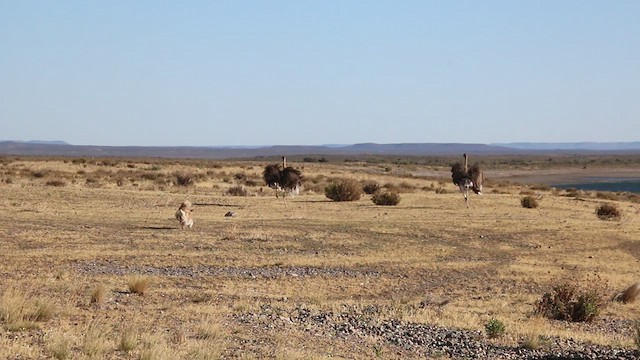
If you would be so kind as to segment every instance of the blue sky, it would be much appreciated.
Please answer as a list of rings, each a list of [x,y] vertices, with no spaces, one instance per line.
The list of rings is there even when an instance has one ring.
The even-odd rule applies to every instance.
[[[0,0],[0,139],[33,140],[64,140],[73,144],[115,145],[200,146],[433,142],[489,143],[498,142],[640,141],[640,1],[301,1],[58,1]]]

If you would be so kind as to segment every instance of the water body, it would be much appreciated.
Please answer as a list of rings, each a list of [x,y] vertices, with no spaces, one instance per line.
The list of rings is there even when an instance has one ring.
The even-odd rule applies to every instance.
[[[605,178],[607,179],[600,178],[596,179],[586,179],[584,182],[567,184],[557,184],[552,186],[562,189],[568,189],[572,188],[580,190],[595,191],[625,192],[640,193],[640,179],[635,179]]]

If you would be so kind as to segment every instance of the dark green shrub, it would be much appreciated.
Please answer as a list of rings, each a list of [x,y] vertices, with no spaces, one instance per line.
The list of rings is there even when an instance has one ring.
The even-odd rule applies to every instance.
[[[537,199],[532,196],[526,196],[521,199],[521,203],[522,207],[527,208],[532,208],[530,209],[537,208],[539,205]]]
[[[579,290],[576,285],[568,283],[564,283],[553,288],[552,292],[545,293],[542,298],[537,304],[536,312],[550,319],[561,320],[576,322],[590,322],[597,316],[605,305],[605,295],[597,287],[593,286],[585,290]]]
[[[497,338],[503,335],[504,335],[506,329],[504,323],[497,319],[493,318],[492,317],[485,325],[485,329],[488,337],[491,338]]]
[[[372,196],[372,200],[374,204],[379,205],[390,206],[397,205],[400,201],[400,196],[397,192],[389,191],[379,191]]]
[[[372,182],[366,182],[363,186],[363,192],[370,195],[375,193],[380,189],[380,185],[378,183],[371,181]]]
[[[355,201],[360,199],[363,193],[362,187],[360,183],[353,179],[344,179],[333,182],[325,187],[325,193],[326,197],[334,201],[342,202],[343,201]]]
[[[617,206],[611,203],[606,203],[599,206],[596,210],[596,214],[599,219],[604,220],[619,220],[621,217],[621,211],[617,207]]]

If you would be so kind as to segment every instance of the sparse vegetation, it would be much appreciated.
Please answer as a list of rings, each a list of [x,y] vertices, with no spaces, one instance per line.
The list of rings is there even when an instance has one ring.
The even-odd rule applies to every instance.
[[[107,292],[106,288],[104,285],[100,284],[100,285],[96,286],[91,293],[90,302],[90,303],[95,304],[99,304],[103,302],[106,296],[106,292]]]
[[[611,203],[604,203],[597,207],[596,212],[597,217],[602,220],[618,220],[621,218],[622,214],[616,205]]]
[[[552,292],[545,293],[540,301],[538,302],[536,312],[551,319],[575,322],[589,322],[599,315],[602,309],[606,304],[605,299],[605,295],[597,285],[592,284],[584,289],[579,289],[577,284],[567,282],[554,286]]]
[[[50,355],[54,358],[58,360],[63,360],[70,359],[72,354],[71,347],[72,346],[71,342],[65,335],[61,334],[52,334],[47,339],[46,346]]]
[[[521,199],[521,203],[522,207],[531,209],[536,208],[539,206],[537,199],[535,197],[528,195],[526,196],[525,196]]]
[[[325,189],[325,196],[330,199],[338,202],[355,201],[359,200],[362,196],[363,192],[362,187],[359,182],[353,179],[343,179],[335,181],[328,185]]]
[[[233,186],[228,188],[226,193],[229,195],[234,196],[249,196],[249,192],[245,187],[241,185],[236,185],[238,186]]]
[[[357,357],[414,358],[419,354],[432,357],[459,358],[437,345],[427,355],[419,345],[397,346],[385,340],[388,335],[403,341],[429,333],[411,333],[436,326],[487,335],[473,338],[499,350],[522,347],[551,353],[561,344],[607,345],[628,353],[635,351],[631,320],[637,318],[637,300],[629,289],[635,274],[638,230],[632,194],[575,190],[576,198],[565,197],[567,191],[539,189],[497,179],[487,185],[485,198],[470,210],[465,209],[458,188],[451,183],[448,158],[332,158],[330,162],[305,162],[305,192],[289,202],[278,201],[260,177],[267,160],[117,159],[86,158],[75,162],[70,158],[12,157],[0,167],[0,179],[12,179],[12,185],[0,184],[0,227],[1,241],[0,328],[0,359],[60,358],[195,359],[242,358],[311,359],[348,354]],[[553,301],[555,278],[571,273],[581,278],[595,272],[621,287],[600,292],[608,308],[589,297],[590,282],[573,282],[576,291],[568,307],[557,313],[595,320],[572,324],[531,315],[547,291]],[[369,182],[380,184],[378,191],[399,191],[402,206],[387,209],[366,201],[340,203],[326,200],[324,190],[335,179],[354,178],[361,189]],[[180,232],[174,217],[177,204],[186,197],[198,202],[196,231]],[[597,204],[609,200],[630,216],[609,226],[593,217]],[[482,161],[487,169],[502,168],[501,173],[533,167],[528,160],[516,163],[506,157]],[[522,196],[539,197],[544,190],[544,212],[518,210]],[[507,329],[496,341],[488,341],[487,319],[499,319]],[[130,289],[128,281],[135,276],[154,280],[141,293]],[[228,197],[227,188],[240,185],[256,197]],[[192,173],[193,186],[174,186],[176,173]],[[64,189],[46,184],[52,180],[65,181]],[[229,211],[239,214],[234,218],[223,217]],[[42,171],[42,179],[31,175]]]
[[[373,181],[369,181],[363,184],[363,190],[365,194],[371,195],[375,193],[380,189],[380,185],[376,182]]]
[[[496,338],[500,337],[505,334],[506,328],[503,322],[495,318],[491,318],[490,320],[485,323],[485,329],[486,333],[489,338]]]
[[[128,291],[135,294],[144,295],[149,289],[152,283],[152,279],[147,276],[133,276],[129,278],[127,283]]]
[[[61,180],[50,180],[45,183],[46,186],[59,187],[63,187],[67,185],[67,184],[65,181]]]
[[[121,335],[119,344],[118,349],[125,352],[129,352],[133,350],[137,347],[138,341],[138,336],[137,332],[132,329],[127,329]]]
[[[184,186],[184,187],[188,186],[192,186],[194,185],[194,181],[193,174],[189,173],[179,173],[175,175],[175,184],[179,186]]]
[[[400,200],[400,195],[396,192],[386,190],[384,191],[379,191],[372,196],[373,203],[377,205],[392,206],[399,204]]]

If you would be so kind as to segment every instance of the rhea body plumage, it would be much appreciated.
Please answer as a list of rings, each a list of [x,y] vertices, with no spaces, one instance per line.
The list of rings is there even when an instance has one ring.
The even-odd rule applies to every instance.
[[[278,164],[271,164],[266,166],[263,175],[265,182],[268,186],[276,191],[276,197],[278,197],[278,191],[284,192],[283,197],[285,197],[287,193],[292,196],[298,195],[302,185],[302,175],[300,171],[292,167],[287,167],[285,158],[284,156],[282,165]]]
[[[458,186],[461,192],[464,196],[466,206],[469,207],[469,202],[468,195],[470,190],[479,195],[482,195],[482,190],[484,178],[484,174],[480,167],[476,164],[468,168],[468,158],[467,153],[463,154],[464,160],[464,164],[459,162],[453,165],[451,169],[453,183]]]

